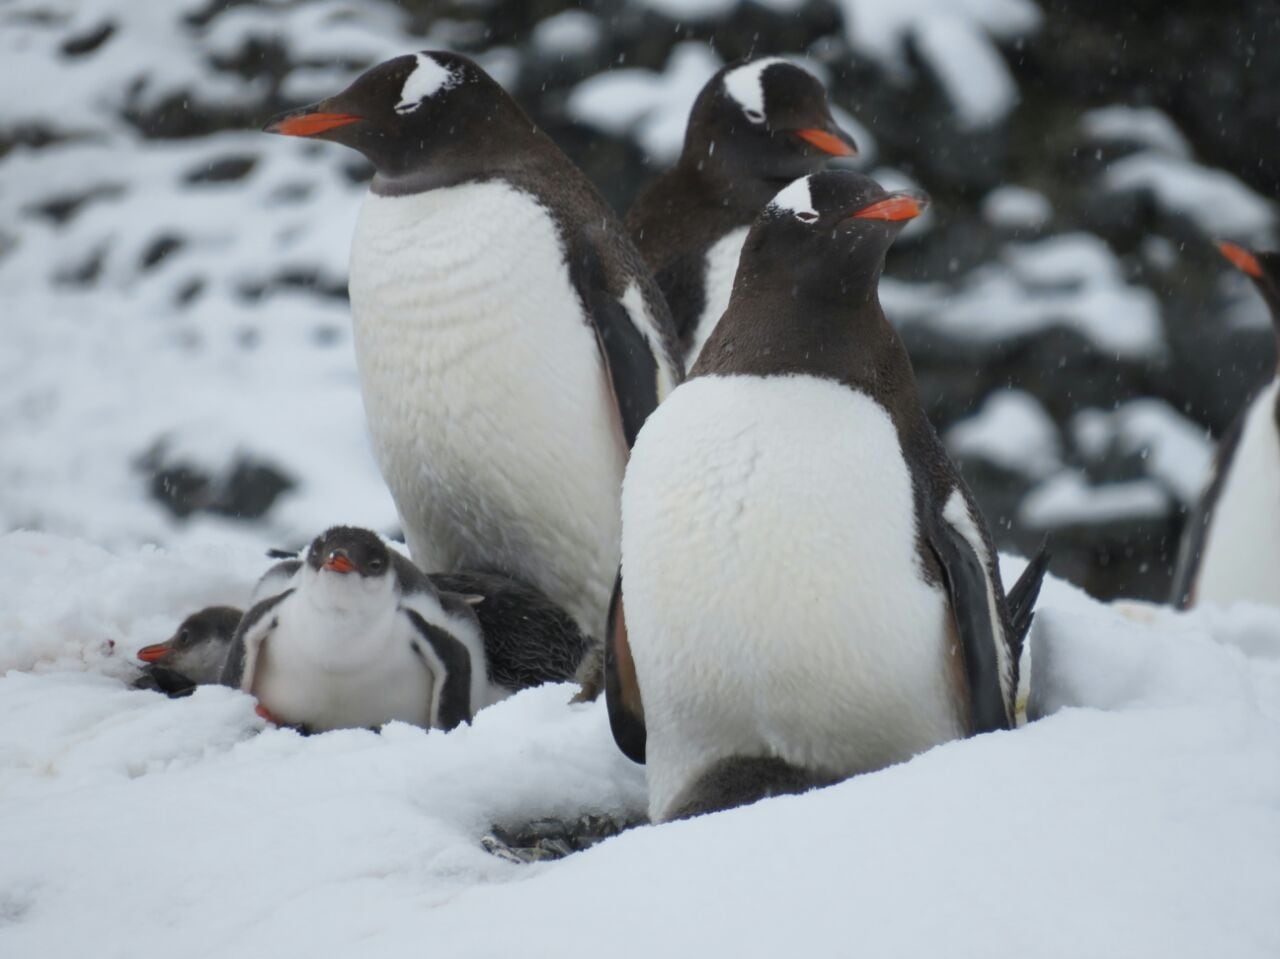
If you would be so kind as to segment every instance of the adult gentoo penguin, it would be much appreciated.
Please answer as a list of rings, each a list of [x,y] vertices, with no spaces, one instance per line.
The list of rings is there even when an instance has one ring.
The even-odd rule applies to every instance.
[[[596,639],[601,633],[619,556],[619,490],[628,448],[649,412],[682,375],[669,314],[644,262],[590,182],[484,71],[467,58],[452,53],[424,52],[382,62],[334,97],[271,121],[269,132],[331,140],[361,151],[376,169],[353,239],[349,284],[362,395],[378,461],[398,508],[412,557],[426,570],[490,569],[535,585]]]
[[[1219,445],[1211,477],[1198,504],[1189,517],[1183,536],[1172,601],[1182,609],[1205,602],[1224,604],[1243,600],[1280,606],[1280,380],[1274,371],[1269,382],[1252,398]],[[1278,335],[1280,331],[1280,252],[1255,253],[1232,243],[1220,243],[1218,248],[1233,265],[1249,276],[1267,304]]]
[[[851,156],[858,152],[853,138],[839,128],[831,115],[823,85],[807,71],[784,60],[772,57],[731,64],[718,71],[701,91],[691,112],[682,153],[677,163],[644,192],[629,209],[625,225],[652,268],[674,318],[687,368],[691,365],[727,305],[743,241],[751,224],[774,194],[797,177],[820,170],[834,156]]]
[[[470,719],[476,710],[508,695],[488,681],[479,624],[464,598],[439,592],[411,562],[393,551],[370,530],[336,526],[315,539],[282,592],[256,604],[242,617],[221,680],[253,694],[267,719],[317,732],[346,727],[376,727],[395,720],[446,730]]]
[[[1017,611],[1006,601],[986,524],[921,408],[908,355],[878,304],[877,286],[887,249],[905,222],[920,214],[927,200],[917,193],[887,193],[871,179],[854,173],[825,172],[797,180],[772,199],[746,239],[730,304],[687,380],[651,415],[634,447],[624,482],[622,568],[625,629],[614,633],[608,688],[611,720],[623,751],[647,758],[651,819],[660,822],[830,782],[895,763],[952,738],[1013,725],[1018,656],[1044,563],[1034,564],[1019,585]],[[617,669],[628,644],[635,675]]]

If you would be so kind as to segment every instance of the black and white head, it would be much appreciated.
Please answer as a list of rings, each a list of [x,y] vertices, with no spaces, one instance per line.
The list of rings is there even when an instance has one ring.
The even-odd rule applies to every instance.
[[[332,527],[314,539],[307,551],[302,576],[298,579],[299,588],[306,591],[322,604],[353,609],[357,607],[391,601],[400,590],[397,567],[389,547],[378,535],[366,529],[344,526]]]
[[[852,137],[837,125],[828,106],[826,91],[820,81],[804,69],[779,58],[771,57],[735,63],[721,69],[700,92],[691,113],[682,161],[722,171],[729,177],[750,177],[773,182],[775,189],[799,176],[821,170],[832,157],[856,155],[858,149]]]
[[[518,106],[482,68],[463,55],[438,51],[425,51],[390,59],[366,71],[346,89],[311,106],[280,115],[265,125],[265,132],[333,141],[356,149],[371,161],[381,177],[392,179],[421,172],[428,168],[478,170],[518,154],[521,147],[520,131],[533,128]]]
[[[1218,247],[1223,256],[1244,274],[1250,278],[1267,303],[1278,329],[1280,329],[1280,252],[1255,252],[1234,243],[1220,242]]]
[[[927,208],[928,196],[918,191],[887,191],[871,178],[855,172],[825,171],[798,179],[779,192],[761,213],[744,244],[739,275],[757,270],[773,271],[775,264],[784,264],[795,285],[812,291],[821,289],[838,299],[846,299],[852,294],[873,289],[882,269],[886,252],[903,227]]]
[[[197,683],[209,683],[217,681],[231,641],[242,615],[240,609],[224,606],[210,606],[190,615],[179,626],[173,635],[163,642],[146,646],[137,652],[137,658],[149,666],[157,666],[180,674]]]

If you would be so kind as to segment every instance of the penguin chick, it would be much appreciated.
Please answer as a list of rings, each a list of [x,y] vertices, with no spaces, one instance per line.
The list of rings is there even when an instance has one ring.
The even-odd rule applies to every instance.
[[[351,527],[334,527],[315,539],[282,591],[256,604],[243,616],[222,674],[223,682],[255,695],[266,718],[314,732],[353,727],[377,727],[395,720],[446,730],[471,719],[476,710],[508,695],[508,691],[488,683],[480,626],[465,599],[439,590],[408,560],[391,550],[374,532]]]
[[[1210,476],[1198,504],[1189,516],[1183,534],[1172,597],[1175,606],[1186,609],[1204,602],[1223,604],[1246,601],[1280,606],[1280,379],[1274,368],[1268,382],[1252,397],[1219,444]],[[1280,252],[1253,252],[1230,242],[1218,244],[1225,258],[1250,278],[1268,306],[1273,325],[1280,339]]]
[[[377,461],[396,504],[412,558],[423,570],[498,570],[532,585],[569,613],[587,635],[600,638],[619,556],[618,501],[626,453],[644,419],[682,374],[669,312],[642,258],[592,184],[479,65],[455,53],[425,51],[379,63],[331,98],[272,120],[267,132],[328,140],[361,152],[376,168],[353,236],[349,281],[354,337],[362,394]]]
[[[648,420],[633,450],[624,482],[621,613],[625,627],[611,636],[606,686],[611,722],[624,753],[647,761],[651,820],[663,821],[817,786],[897,763],[947,740],[1013,726],[1021,629],[1029,622],[1033,588],[1018,587],[1017,626],[1012,621],[988,528],[922,409],[907,351],[879,307],[878,284],[887,250],[903,225],[925,208],[922,194],[886,192],[870,177],[827,171],[797,180],[769,202],[746,239],[730,303],[689,376]]]
[[[704,86],[691,111],[683,150],[678,162],[639,196],[626,215],[626,227],[651,268],[671,311],[687,369],[691,366],[726,307],[746,233],[764,206],[780,189],[797,177],[823,169],[832,158],[853,156],[858,151],[854,139],[833,120],[822,83],[803,68],[776,57],[736,62],[721,69]]]
[[[163,642],[143,647],[135,656],[144,663],[143,673],[134,684],[135,688],[158,690],[173,698],[190,695],[198,684],[217,684],[233,636],[242,616],[241,609],[226,606],[209,606],[186,617],[171,637]]]

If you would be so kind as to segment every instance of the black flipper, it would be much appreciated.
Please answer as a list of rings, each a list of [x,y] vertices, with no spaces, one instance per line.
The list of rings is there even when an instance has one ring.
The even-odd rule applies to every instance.
[[[996,642],[1000,641],[990,614],[987,574],[982,560],[961,533],[939,516],[929,534],[929,543],[940,565],[964,660],[965,671],[968,682],[972,732],[976,734],[1010,728],[1010,719],[1000,681]]]
[[[1016,660],[1020,655],[1034,615],[1034,609],[1049,562],[1048,536],[1046,536],[1036,553],[1030,560],[1017,581],[1009,591],[1006,600],[1009,616],[1011,632],[1008,643]]]
[[[269,612],[292,593],[292,588],[262,601],[250,608],[241,619],[230,644],[219,681],[223,685],[235,688],[241,688],[246,655],[245,638],[250,630]]]
[[[621,577],[619,573],[612,596],[606,626],[605,651],[605,696],[612,734],[619,748],[629,759],[641,765],[645,762],[647,733],[644,717],[644,711],[634,664],[628,642],[623,603]]]
[[[435,722],[439,728],[449,730],[472,719],[471,686],[472,661],[470,653],[462,642],[445,630],[428,622],[413,609],[401,607],[422,638],[423,646],[414,645],[414,650],[426,659],[436,678],[433,707]]]
[[[608,289],[604,268],[599,256],[588,241],[577,243],[571,263],[571,277],[593,325],[609,382],[620,417],[627,448],[632,447],[641,426],[658,403],[658,362],[649,343],[624,306]]]

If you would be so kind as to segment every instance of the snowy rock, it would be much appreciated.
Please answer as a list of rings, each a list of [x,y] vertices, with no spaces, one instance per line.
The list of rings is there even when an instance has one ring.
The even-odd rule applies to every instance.
[[[1035,479],[1055,473],[1061,466],[1061,445],[1057,428],[1042,406],[1030,395],[1022,391],[1010,390],[991,395],[975,415],[959,422],[948,430],[944,439],[951,454],[962,459],[981,459],[1007,470]]]

